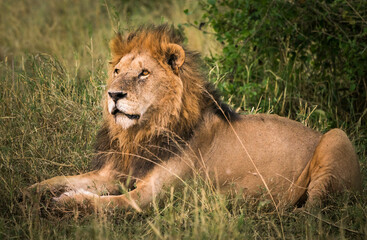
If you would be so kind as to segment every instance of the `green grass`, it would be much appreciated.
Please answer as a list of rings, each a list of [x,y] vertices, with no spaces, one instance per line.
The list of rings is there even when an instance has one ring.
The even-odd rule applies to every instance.
[[[367,239],[367,198],[365,192],[358,196],[340,196],[333,198],[323,208],[308,212],[283,211],[278,214],[266,199],[249,199],[243,200],[219,195],[199,179],[190,181],[190,187],[167,192],[161,200],[142,214],[120,211],[82,216],[72,213],[63,217],[47,213],[29,205],[19,204],[18,199],[20,189],[45,179],[58,175],[78,174],[87,171],[93,155],[93,144],[101,119],[101,99],[109,56],[108,42],[116,29],[124,30],[140,24],[166,22],[179,24],[202,15],[196,4],[175,0],[154,4],[144,1],[138,4],[134,1],[126,1],[122,4],[116,1],[18,1],[3,0],[0,4],[0,191],[0,239],[134,239],[138,238],[161,239],[277,239]],[[363,176],[367,176],[366,163],[367,134],[366,127],[362,121],[346,128],[359,154]],[[315,117],[313,108],[301,101],[295,111],[298,121],[323,132],[329,124],[323,117]],[[193,28],[186,30],[189,45],[207,55],[217,44]],[[267,91],[278,91],[279,102],[259,110],[255,104],[253,112],[265,112],[281,108],[285,89],[270,89]],[[184,8],[194,9],[193,14],[188,16],[183,13]]]

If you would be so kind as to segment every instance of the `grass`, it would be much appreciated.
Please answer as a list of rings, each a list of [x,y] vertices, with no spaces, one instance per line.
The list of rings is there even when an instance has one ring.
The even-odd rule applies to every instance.
[[[116,2],[112,1],[16,1],[5,0],[0,3],[0,192],[0,239],[134,239],[138,238],[157,239],[322,239],[365,239],[367,235],[367,198],[364,191],[360,196],[346,195],[332,198],[325,207],[308,212],[304,211],[299,212],[285,211],[277,214],[266,199],[242,199],[220,196],[198,178],[190,182],[191,187],[173,191],[169,189],[164,198],[142,214],[120,211],[82,216],[75,213],[62,217],[44,212],[34,207],[22,205],[18,202],[19,190],[36,182],[58,175],[78,174],[87,171],[93,154],[92,147],[101,118],[101,108],[100,101],[103,90],[107,64],[109,58],[108,41],[117,29],[125,30],[134,25],[155,22],[183,23],[202,14],[196,4],[175,0],[167,0],[158,5],[143,1],[137,5],[135,1]],[[366,163],[367,131],[362,121],[347,128],[360,158],[363,176],[367,176]],[[324,119],[313,115],[313,108],[300,100],[297,110],[297,120],[321,131],[328,127]],[[207,54],[216,43],[191,27],[186,33],[189,46]],[[251,113],[273,111],[270,104],[267,109],[260,109],[255,105]],[[282,104],[285,89],[271,89],[267,91],[280,91],[278,104]],[[196,10],[189,17],[182,11],[186,8]]]

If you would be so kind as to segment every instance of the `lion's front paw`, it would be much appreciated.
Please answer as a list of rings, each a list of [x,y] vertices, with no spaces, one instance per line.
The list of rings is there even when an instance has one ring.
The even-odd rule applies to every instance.
[[[79,210],[90,212],[94,210],[98,210],[99,202],[99,200],[100,196],[91,192],[83,190],[75,190],[71,191],[65,192],[58,197],[54,197],[53,199],[57,208],[60,209],[68,210],[77,208]]]
[[[36,211],[42,216],[52,216],[58,213],[53,211],[54,203],[53,198],[60,196],[67,188],[61,185],[53,185],[43,182],[37,183],[26,188],[20,189],[18,193],[18,199],[17,199],[19,203],[21,208],[28,209],[32,209],[32,211]]]
[[[51,185],[45,182],[40,182],[42,183],[37,183],[32,185],[29,187],[20,190],[18,200],[21,203],[26,204],[37,205],[41,204],[43,207],[48,206],[52,198],[59,196],[68,189],[64,186],[60,185]]]

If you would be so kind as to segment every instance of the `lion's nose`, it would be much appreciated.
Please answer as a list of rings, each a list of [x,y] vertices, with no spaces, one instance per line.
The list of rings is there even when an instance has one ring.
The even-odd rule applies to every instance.
[[[127,93],[121,92],[123,91],[119,91],[117,92],[108,92],[108,94],[112,99],[115,103],[116,102],[121,99],[126,97]]]

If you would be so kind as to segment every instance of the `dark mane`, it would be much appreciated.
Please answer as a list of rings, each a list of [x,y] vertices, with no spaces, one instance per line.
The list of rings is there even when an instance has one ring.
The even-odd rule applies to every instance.
[[[212,104],[210,104],[215,114],[223,120],[227,122],[233,122],[239,119],[239,114],[232,109],[228,104],[224,103],[221,99],[221,97],[217,89],[212,84],[208,82],[206,88],[208,93],[207,95],[208,99],[209,97],[208,102]]]

